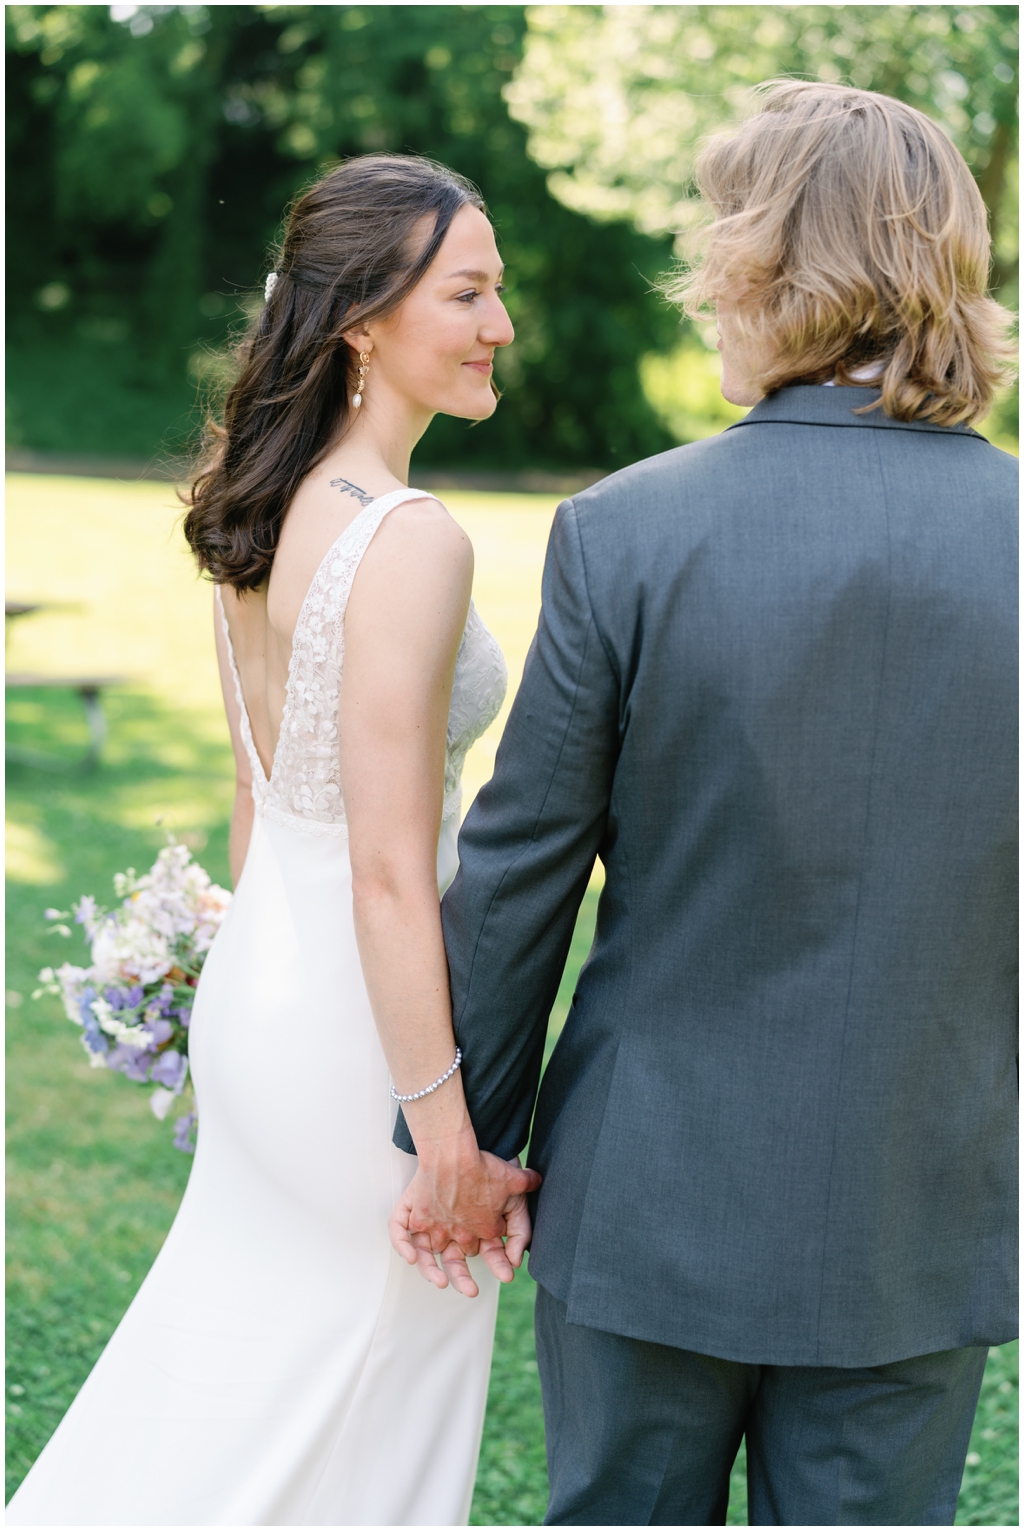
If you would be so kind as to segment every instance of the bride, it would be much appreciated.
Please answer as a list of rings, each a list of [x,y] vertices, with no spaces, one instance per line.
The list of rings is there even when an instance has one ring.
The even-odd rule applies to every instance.
[[[214,578],[216,639],[239,780],[230,841],[236,897],[205,966],[194,1011],[191,1057],[201,1123],[194,1168],[179,1214],[149,1276],[84,1387],[8,1509],[10,1525],[446,1525],[467,1523],[482,1426],[499,1282],[511,1279],[530,1235],[524,1195],[540,1177],[478,1151],[464,1103],[450,1013],[438,894],[455,875],[460,772],[468,748],[496,715],[507,683],[502,655],[471,605],[472,547],[440,503],[406,484],[411,450],[437,411],[477,421],[493,413],[492,355],[512,340],[493,232],[474,188],[444,168],[418,157],[364,156],[335,169],[294,203],[265,306],[242,344],[240,373],[192,496],[184,530],[201,569]],[[395,1235],[405,1261],[389,1246],[388,1212],[403,1197],[408,1227],[441,1228],[432,1251],[425,1234]],[[398,1100],[402,1102],[418,1158],[391,1145]],[[451,1210],[454,1181],[477,1209],[474,1227],[459,1224]]]

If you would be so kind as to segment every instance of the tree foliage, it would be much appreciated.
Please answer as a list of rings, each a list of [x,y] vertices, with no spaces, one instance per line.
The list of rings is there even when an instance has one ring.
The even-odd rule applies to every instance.
[[[902,96],[946,122],[979,179],[997,230],[997,281],[1011,284],[1016,264],[1016,9],[990,6],[716,6],[296,5],[8,5],[9,401],[12,440],[41,448],[149,454],[161,444],[178,449],[197,421],[197,392],[225,373],[227,339],[259,295],[284,205],[312,176],[348,155],[379,149],[426,152],[478,182],[492,208],[507,269],[517,344],[498,358],[503,403],[492,421],[474,430],[448,419],[434,422],[417,460],[502,466],[617,466],[669,445],[669,410],[640,381],[655,376],[644,357],[669,351],[679,335],[676,318],[650,289],[671,258],[671,236],[692,211],[691,165],[695,140],[739,111],[750,86],[779,72],[845,79]]]
[[[379,149],[427,153],[476,180],[490,204],[509,273],[509,301],[518,343],[500,358],[499,380],[506,394],[494,420],[478,430],[446,419],[435,423],[417,460],[486,462],[504,466],[567,465],[615,466],[671,444],[639,385],[640,357],[673,341],[676,321],[650,293],[651,279],[666,265],[670,244],[623,225],[601,225],[550,197],[544,172],[528,157],[525,130],[508,116],[502,93],[521,58],[526,15],[522,6],[263,5],[259,6],[8,6],[11,246],[14,433],[29,445],[151,451],[172,416],[183,431],[197,382],[220,370],[227,332],[258,293],[284,205],[314,174],[348,155]]]
[[[529,128],[531,154],[550,171],[549,188],[568,207],[602,220],[626,219],[650,234],[684,230],[694,217],[693,155],[700,136],[724,125],[748,107],[751,86],[781,75],[850,83],[900,98],[943,123],[972,168],[989,208],[995,242],[995,284],[1001,288],[1016,279],[1017,13],[1016,6],[854,5],[549,6],[531,7],[523,61],[505,92],[512,116]]]

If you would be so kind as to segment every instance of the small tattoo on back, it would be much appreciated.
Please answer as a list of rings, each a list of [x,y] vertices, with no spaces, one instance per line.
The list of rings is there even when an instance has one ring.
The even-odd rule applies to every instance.
[[[364,508],[373,503],[375,497],[367,493],[358,486],[343,478],[338,478],[330,481],[330,486],[339,488],[342,493],[353,495]]]

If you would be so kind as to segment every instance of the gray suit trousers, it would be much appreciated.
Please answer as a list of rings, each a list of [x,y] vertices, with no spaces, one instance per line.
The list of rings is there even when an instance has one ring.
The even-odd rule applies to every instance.
[[[544,1400],[551,1493],[545,1525],[724,1525],[728,1502],[729,1474],[744,1434],[747,1442],[749,1524],[761,1526],[952,1525],[987,1354],[986,1346],[957,1349],[871,1367],[784,1366],[737,1363],[566,1322],[567,1306],[538,1286],[536,1313],[537,1348]]]

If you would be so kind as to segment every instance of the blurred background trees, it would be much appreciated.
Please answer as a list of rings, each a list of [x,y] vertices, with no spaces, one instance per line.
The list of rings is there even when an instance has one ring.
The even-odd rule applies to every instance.
[[[991,6],[466,6],[12,6],[7,7],[10,247],[9,440],[35,449],[145,456],[184,449],[204,394],[226,371],[228,336],[258,297],[283,208],[298,187],[345,155],[381,149],[430,153],[476,180],[491,205],[508,270],[517,345],[501,357],[502,408],[484,429],[439,419],[416,456],[418,462],[486,467],[613,467],[717,428],[731,416],[715,387],[716,357],[692,326],[681,329],[650,284],[670,263],[673,235],[691,216],[690,166],[696,138],[742,111],[746,88],[777,73],[846,80],[901,96],[946,123],[979,179],[996,232],[996,284],[1012,301],[1016,279],[1016,8]]]
[[[780,75],[847,83],[897,97],[940,120],[968,161],[989,207],[995,250],[994,286],[1005,287],[1017,278],[1017,6],[882,6],[670,6],[596,7],[551,5],[531,8],[523,62],[506,94],[512,116],[529,128],[528,152],[551,172],[548,189],[566,205],[602,221],[626,218],[648,234],[661,235],[689,227],[696,210],[691,169],[698,140],[744,110],[752,86]]]
[[[519,6],[9,6],[11,145],[14,436],[28,446],[151,453],[169,427],[172,446],[188,431],[196,385],[216,375],[227,330],[259,292],[284,205],[300,185],[343,156],[374,150],[416,151],[442,159],[482,186],[499,230],[519,344],[503,358],[500,381],[510,396],[486,432],[446,419],[437,421],[418,460],[484,462],[507,466],[624,463],[673,443],[636,381],[640,356],[674,340],[675,319],[647,294],[671,247],[624,224],[602,227],[556,202],[526,150],[526,131],[509,117],[501,92],[520,60],[527,19]]]
[[[781,75],[847,83],[897,97],[942,122],[971,167],[988,208],[994,249],[992,286],[1003,302],[1016,309],[1018,294],[1018,127],[1017,108],[1018,6],[743,5],[594,7],[549,5],[531,8],[523,61],[505,93],[512,117],[528,126],[531,157],[549,170],[548,190],[565,205],[604,224],[621,220],[654,237],[688,230],[700,214],[691,173],[699,140],[745,111],[751,86]],[[705,420],[730,414],[714,397],[717,368],[701,347],[699,330],[687,325],[672,356],[649,355],[641,365],[645,389],[681,440],[700,433]],[[1001,436],[1016,432],[1016,396],[1004,401],[993,423]]]

